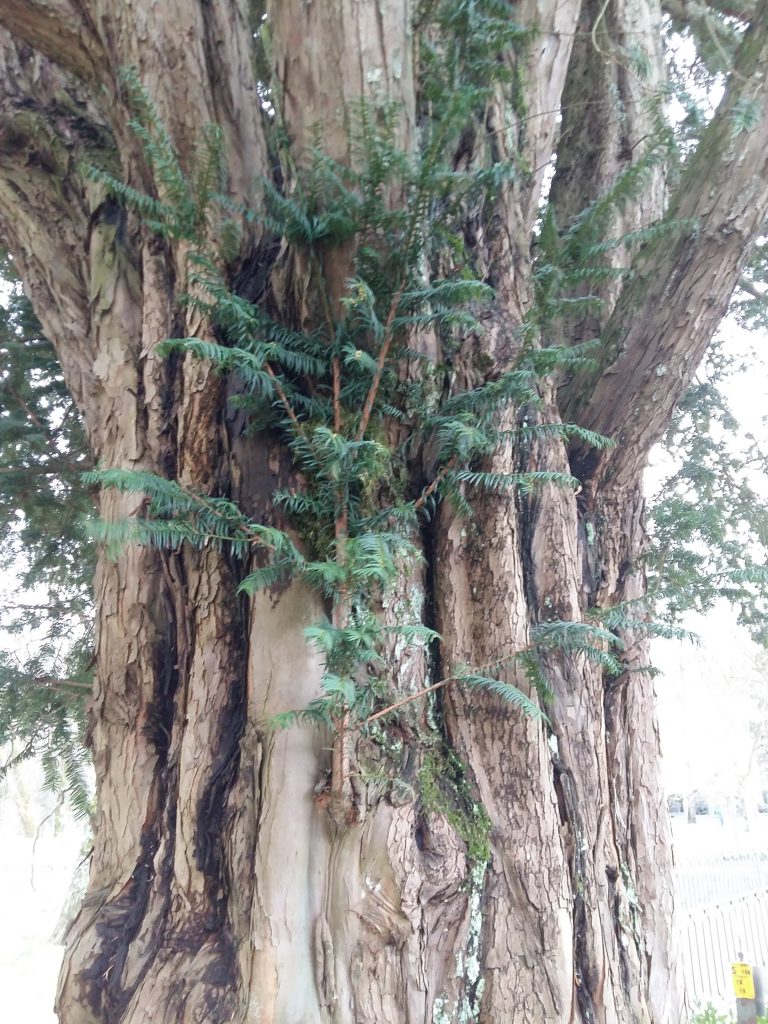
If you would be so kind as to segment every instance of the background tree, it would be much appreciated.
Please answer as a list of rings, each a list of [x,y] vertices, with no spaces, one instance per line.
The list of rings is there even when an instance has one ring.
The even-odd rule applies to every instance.
[[[8,290],[7,301],[0,308],[0,474],[3,484],[0,499],[0,556],[16,580],[0,596],[0,619],[9,647],[0,653],[0,743],[8,753],[0,775],[28,757],[41,754],[45,780],[54,789],[67,791],[76,810],[83,815],[89,812],[88,788],[84,776],[85,751],[83,747],[85,699],[90,689],[93,642],[93,614],[90,586],[93,570],[92,545],[88,544],[82,522],[93,503],[80,477],[90,463],[80,417],[67,390],[51,344],[45,338],[10,264],[4,260],[0,268]]]
[[[226,399],[243,388],[210,363],[157,350],[168,337],[227,343],[223,292],[206,309],[189,274],[190,234],[181,222],[157,224],[159,210],[185,209],[201,233],[211,228],[190,206],[173,164],[200,184],[202,125],[218,124],[229,205],[264,212],[277,195],[296,196],[316,140],[333,161],[359,167],[348,115],[359,102],[394,114],[390,148],[419,162],[453,95],[464,99],[463,128],[442,138],[440,162],[455,173],[486,171],[483,188],[460,201],[461,243],[430,226],[418,255],[426,283],[469,272],[493,288],[493,302],[473,315],[484,327],[423,325],[406,339],[437,367],[434,403],[451,413],[456,396],[503,379],[537,352],[536,396],[508,395],[495,448],[471,472],[508,479],[555,473],[530,494],[504,488],[476,494],[472,518],[461,501],[466,477],[412,538],[424,555],[398,593],[442,637],[435,650],[395,648],[388,659],[395,689],[405,696],[441,678],[441,666],[499,664],[504,652],[528,650],[549,623],[610,622],[625,642],[621,676],[567,642],[539,652],[550,692],[545,719],[524,716],[493,694],[452,684],[416,713],[386,718],[378,742],[350,749],[346,771],[330,763],[327,738],[304,729],[272,733],[264,718],[318,698],[324,668],[301,634],[326,614],[322,596],[300,581],[245,599],[235,589],[251,565],[232,546],[127,547],[115,562],[102,552],[94,582],[98,621],[92,739],[100,796],[89,896],[70,938],[59,994],[59,1016],[69,1022],[167,1020],[501,1020],[665,1021],[678,1017],[680,994],[670,936],[669,845],[659,781],[651,680],[643,669],[645,624],[625,609],[644,595],[641,472],[704,354],[765,220],[768,204],[766,82],[768,18],[712,6],[720,59],[735,60],[719,109],[706,128],[691,123],[682,167],[659,105],[665,84],[660,8],[651,0],[605,3],[350,4],[206,4],[4,3],[0,220],[6,238],[84,421],[92,456],[105,469],[170,478],[196,500],[233,499],[250,523],[281,525],[272,497],[277,484],[301,489],[276,430],[256,430]],[[212,269],[261,315],[305,338],[329,319],[335,331],[356,297],[344,284],[367,256],[356,235],[333,239],[316,258],[283,218],[235,216],[240,236]],[[399,485],[413,504],[437,478],[430,444],[409,456]],[[129,490],[105,488],[98,503],[107,522],[145,515],[146,503]],[[538,699],[521,663],[507,662],[499,678]],[[372,328],[362,349],[374,380],[382,337]],[[345,816],[326,797],[342,781],[353,789]],[[395,215],[405,195],[394,184],[378,198]],[[131,67],[145,92],[126,92],[117,69]],[[544,214],[541,193],[553,157],[556,171]],[[387,436],[393,416],[377,407],[374,426]],[[428,224],[440,226],[443,209],[433,191]],[[617,439],[612,448],[594,447],[591,431]],[[390,286],[390,307],[397,316],[404,296]],[[562,483],[570,472],[582,481],[579,495]]]

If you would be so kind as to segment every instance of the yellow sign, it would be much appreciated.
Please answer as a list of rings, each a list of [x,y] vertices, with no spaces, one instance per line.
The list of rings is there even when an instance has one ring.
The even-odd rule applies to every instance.
[[[739,962],[731,964],[734,991],[737,998],[750,999],[755,999],[755,989],[752,966],[743,962]]]

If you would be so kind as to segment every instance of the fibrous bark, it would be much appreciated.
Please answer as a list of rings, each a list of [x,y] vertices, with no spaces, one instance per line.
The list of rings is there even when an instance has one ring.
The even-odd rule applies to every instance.
[[[609,680],[579,653],[550,653],[550,728],[493,699],[451,687],[375,751],[354,752],[395,770],[406,784],[398,789],[361,776],[355,782],[356,818],[343,825],[328,815],[329,737],[306,730],[268,731],[266,718],[317,696],[321,667],[301,631],[324,614],[322,600],[299,584],[246,601],[235,592],[246,566],[220,550],[162,551],[131,547],[114,562],[101,556],[95,588],[99,625],[91,739],[98,780],[99,810],[88,896],[68,941],[57,1004],[63,1024],[135,1024],[153,1021],[334,1022],[665,1022],[679,1019],[681,995],[673,950],[669,836],[659,783],[653,692],[640,640],[627,634],[626,674]],[[187,284],[184,247],[158,238],[82,172],[84,162],[110,169],[135,188],[159,187],[131,129],[117,70],[134,67],[187,170],[203,123],[221,125],[231,196],[258,208],[264,176],[291,187],[293,168],[269,158],[252,55],[253,12],[244,2],[7,0],[0,10],[0,224],[84,418],[94,453],[103,466],[148,470],[238,501],[249,515],[270,521],[269,496],[291,471],[272,436],[251,437],[227,403],[229,384],[202,365],[158,358],[155,346],[170,336],[210,336],[212,327],[179,299]],[[756,15],[722,106],[683,175],[668,216],[688,225],[675,244],[617,247],[614,265],[635,270],[630,283],[605,287],[600,314],[568,322],[541,343],[577,343],[597,332],[605,339],[598,373],[544,383],[535,418],[601,429],[621,442],[600,455],[555,441],[499,449],[489,469],[576,471],[584,483],[579,495],[548,484],[531,496],[485,495],[470,522],[443,508],[420,540],[426,564],[405,581],[382,615],[416,614],[441,630],[440,662],[482,665],[529,644],[532,626],[551,619],[573,620],[644,594],[641,470],[710,339],[768,208],[768,104],[754,130],[733,135],[729,114],[745,95],[766,99],[767,17]],[[533,307],[534,234],[547,167],[557,157],[551,201],[562,227],[644,154],[653,111],[642,99],[663,81],[659,5],[653,1],[525,0],[509,13],[533,32],[525,49],[498,57],[517,67],[518,94],[502,89],[457,147],[456,167],[487,154],[520,167],[500,188],[492,209],[467,210],[467,233],[497,295],[485,339],[466,339],[456,360],[455,375],[469,380],[510,367],[520,348],[520,326]],[[275,98],[300,166],[317,126],[332,157],[349,160],[349,117],[358,99],[398,104],[400,144],[409,152],[419,145],[419,53],[409,3],[286,0],[266,8]],[[289,324],[311,325],[318,312],[316,269],[293,259],[253,221],[244,219],[239,254],[223,270],[244,295],[269,300]],[[616,235],[644,228],[664,211],[666,182],[659,166],[616,219]],[[413,693],[431,680],[426,651],[391,652],[401,690]],[[142,499],[105,491],[99,513],[111,520],[140,513]],[[351,253],[322,268],[334,302],[342,295]],[[641,82],[627,54],[641,25],[651,72]],[[439,772],[452,777],[454,807],[424,796]],[[423,348],[439,357],[434,337]]]

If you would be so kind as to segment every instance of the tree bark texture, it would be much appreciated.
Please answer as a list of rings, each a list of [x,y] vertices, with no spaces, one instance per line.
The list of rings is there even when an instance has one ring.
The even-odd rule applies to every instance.
[[[653,691],[642,640],[627,634],[626,674],[611,680],[581,655],[551,654],[550,729],[489,696],[446,686],[433,707],[405,718],[384,759],[406,784],[398,789],[369,776],[354,779],[357,819],[341,827],[327,811],[328,737],[310,730],[265,731],[264,719],[317,697],[322,668],[301,632],[324,615],[322,600],[298,584],[248,600],[235,593],[246,567],[224,552],[127,548],[116,561],[101,557],[95,584],[98,617],[97,672],[91,719],[99,803],[88,896],[69,936],[56,1007],[63,1024],[398,1022],[665,1024],[681,1019],[682,991],[673,948],[670,837],[660,786]],[[270,522],[269,495],[286,475],[286,459],[270,438],[249,436],[227,403],[228,383],[202,364],[157,357],[156,346],[168,337],[205,336],[211,327],[179,300],[186,285],[183,247],[159,239],[82,173],[83,162],[103,165],[137,188],[157,187],[133,135],[116,71],[133,66],[187,167],[204,123],[222,127],[229,191],[238,202],[259,206],[262,179],[272,173],[252,52],[253,34],[266,14],[275,93],[299,163],[317,126],[332,157],[348,158],[348,114],[358,99],[398,104],[402,147],[418,146],[419,52],[409,0],[246,1],[3,0],[0,17],[0,227],[59,358],[101,466],[148,470],[238,501],[249,514]],[[642,469],[710,340],[768,209],[768,15],[757,13],[719,111],[672,192],[672,216],[698,223],[677,241],[617,247],[615,265],[634,268],[625,285],[607,284],[599,314],[559,324],[557,344],[603,337],[599,369],[544,384],[536,417],[555,423],[568,420],[618,438],[618,446],[601,453],[551,442],[499,450],[489,469],[575,471],[584,484],[578,495],[547,484],[530,497],[486,495],[469,523],[444,507],[423,535],[424,567],[406,580],[383,614],[398,619],[405,606],[442,633],[440,663],[482,665],[529,644],[531,627],[549,619],[574,620],[644,594]],[[526,169],[503,185],[493,209],[467,213],[478,258],[497,295],[482,342],[468,341],[457,365],[468,380],[512,364],[519,346],[517,329],[532,307],[535,228],[547,166],[557,157],[551,200],[563,227],[645,153],[653,112],[643,99],[664,81],[657,0],[520,0],[509,17],[533,30],[525,51],[499,58],[517,63],[523,96],[499,94],[456,157],[457,167],[485,152]],[[267,292],[288,322],[310,324],[317,315],[313,268],[298,265],[253,223],[244,221],[240,254],[227,271],[236,289],[256,302]],[[616,236],[648,226],[667,207],[667,184],[660,164],[615,221]],[[400,690],[413,693],[438,677],[422,651],[391,651]],[[430,777],[458,770],[461,808],[426,799]],[[759,125],[734,136],[729,114],[744,97],[763,102]],[[99,513],[110,520],[138,513],[143,499],[104,491]],[[490,822],[490,857],[484,864],[470,854],[481,807]],[[650,69],[640,78],[627,55],[639,32]],[[355,751],[358,762],[382,766],[382,746]],[[349,255],[325,276],[342,288]]]

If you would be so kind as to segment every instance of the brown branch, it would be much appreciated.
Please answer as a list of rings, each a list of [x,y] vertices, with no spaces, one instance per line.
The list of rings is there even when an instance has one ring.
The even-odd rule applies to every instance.
[[[59,463],[48,462],[43,466],[0,466],[0,475],[9,476],[16,474],[22,474],[28,477],[34,477],[49,476],[60,477],[67,472],[79,473],[88,469],[89,465],[85,463],[81,465],[67,461]]]
[[[370,723],[385,716],[393,711],[426,695],[439,689],[443,688],[453,682],[461,682],[463,676],[457,673],[446,677],[441,680],[403,698],[391,704],[360,722],[357,727],[361,729]],[[494,659],[474,669],[474,673],[480,673],[512,661],[525,654],[533,652],[536,648],[529,645],[518,650],[507,656]]]
[[[62,467],[62,470],[78,473],[88,468],[87,463],[79,465],[66,458],[61,457],[65,454],[57,447],[56,438],[30,405],[26,401],[14,388],[8,387],[7,392],[19,406],[26,417],[33,425],[44,434],[47,446],[55,453],[55,459],[53,464],[49,463],[45,468],[49,473],[55,471],[55,463]],[[8,473],[9,470],[2,470]]]
[[[59,612],[65,609],[68,604],[74,603],[74,599],[69,600],[50,602],[44,604],[24,603],[10,603],[3,601],[0,604],[4,610],[13,611],[52,611]]]
[[[668,216],[669,225],[696,223],[697,229],[680,231],[676,240],[648,245],[639,251],[628,281],[604,329],[603,362],[595,374],[578,374],[564,392],[563,418],[615,439],[619,444],[600,453],[580,444],[574,446],[572,465],[576,476],[595,484],[608,473],[621,486],[635,481],[651,447],[662,437],[675,406],[689,384],[725,311],[752,247],[768,216],[768,6],[764,7],[746,33],[723,99],[684,171]],[[744,100],[757,103],[762,113],[753,130],[734,133],[734,112]]]
[[[362,728],[374,721],[387,715],[399,708],[443,687],[457,680],[457,677],[451,676],[437,682],[403,698],[370,716],[364,720],[359,724],[359,728]]]
[[[14,388],[8,387],[7,392],[16,402],[20,407],[26,416],[32,423],[32,424],[45,432],[49,442],[53,441],[47,429],[35,412],[18,392]]]

